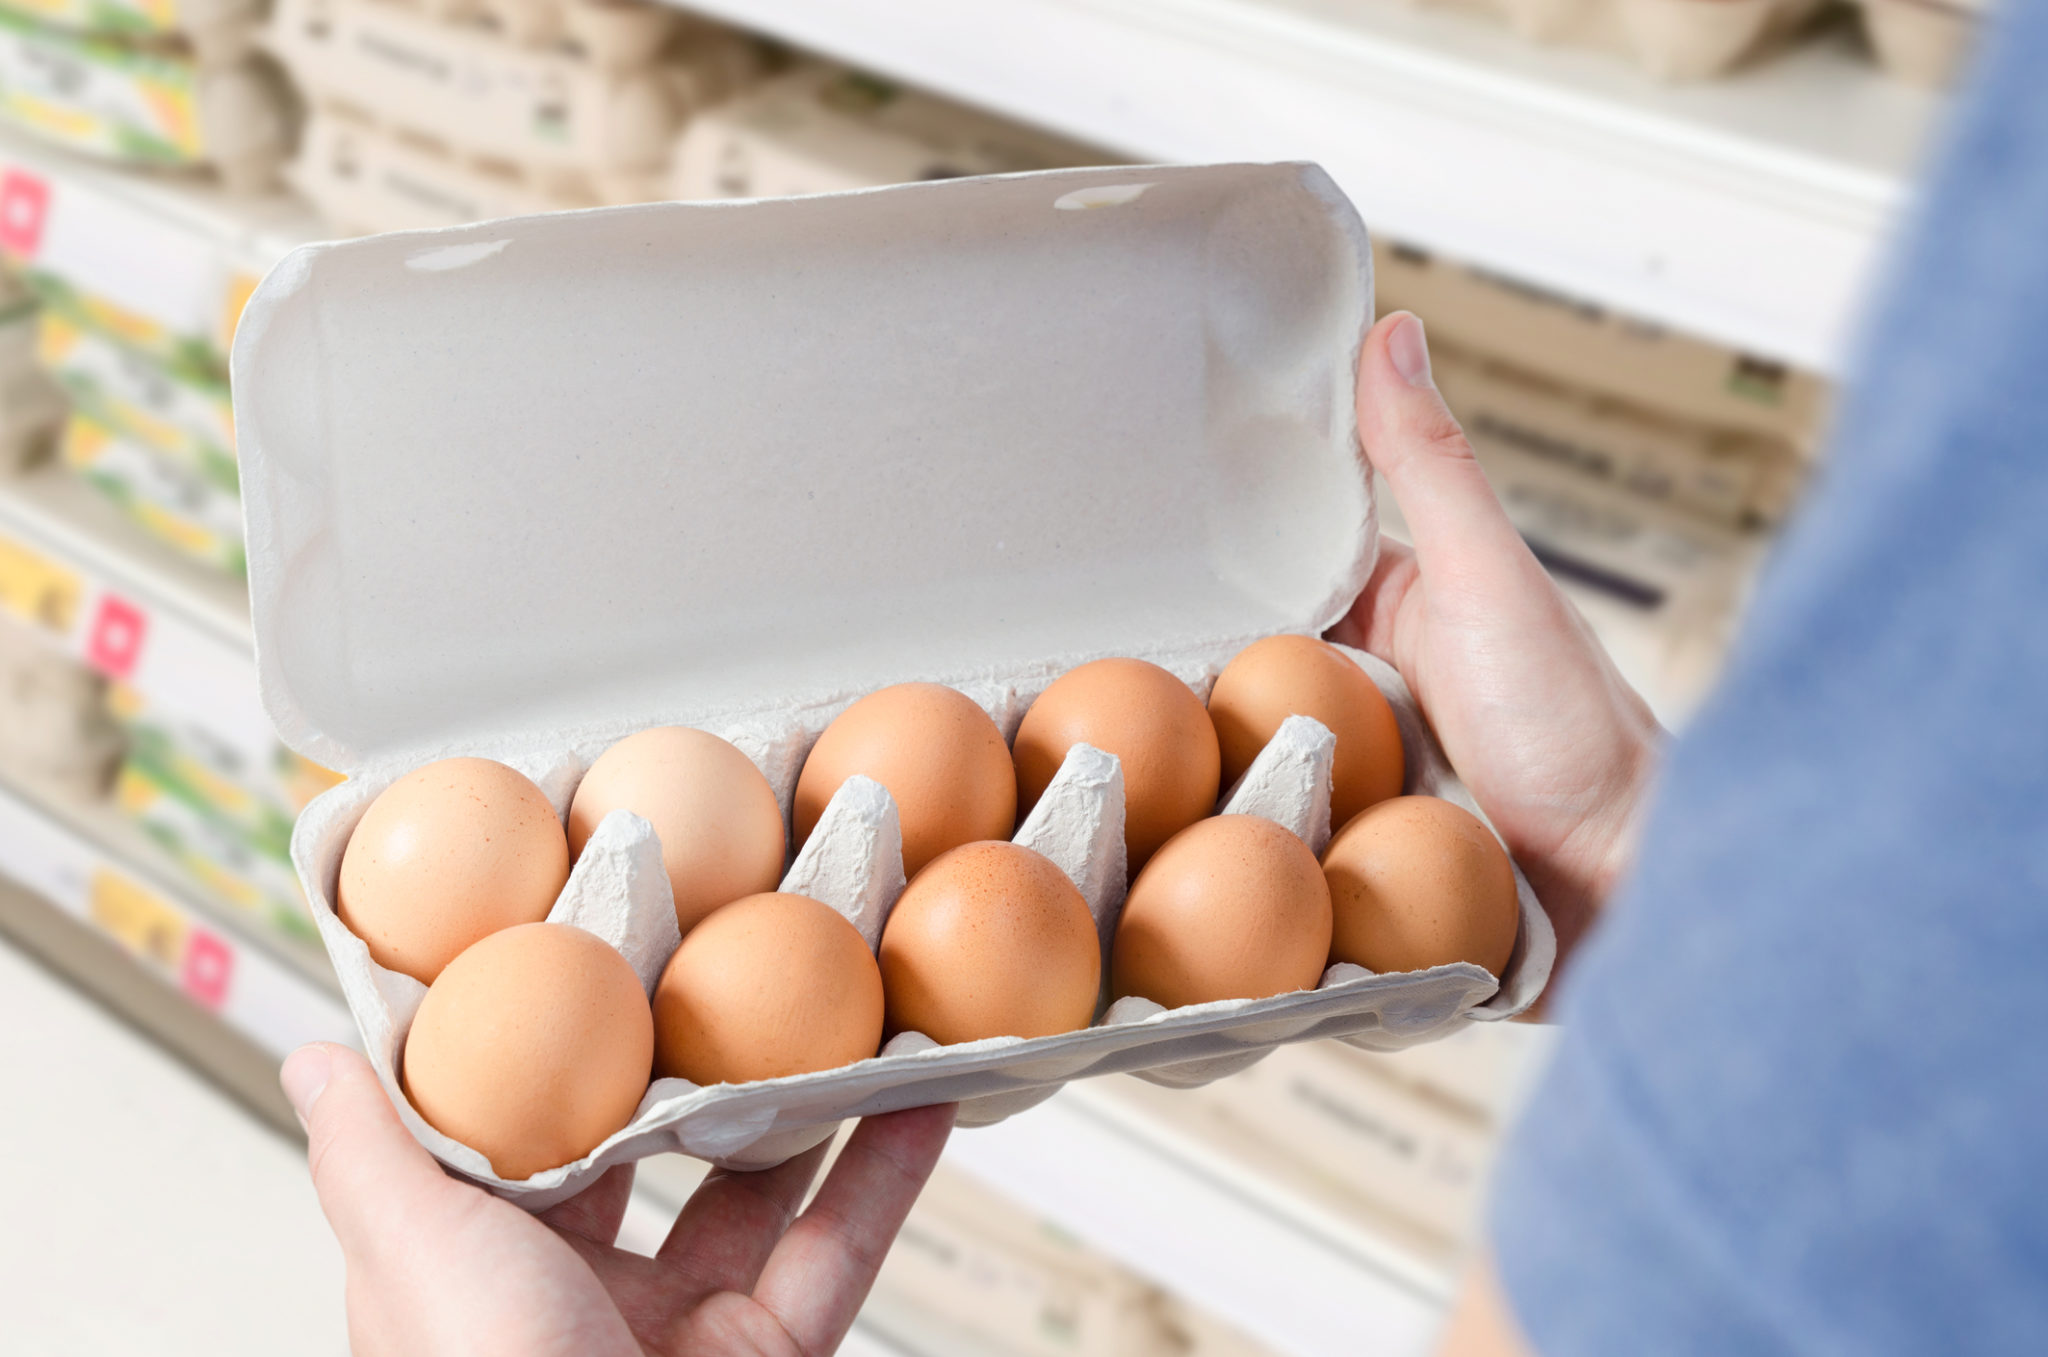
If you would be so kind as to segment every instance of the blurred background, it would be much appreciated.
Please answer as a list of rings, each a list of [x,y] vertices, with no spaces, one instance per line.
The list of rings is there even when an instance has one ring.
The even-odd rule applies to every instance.
[[[766,196],[1070,164],[1304,158],[1326,166],[1376,233],[1379,306],[1425,317],[1441,382],[1514,520],[1669,726],[1680,726],[1714,675],[1770,540],[1812,475],[1835,373],[1921,152],[1979,22],[1971,0],[706,0],[0,0],[0,888],[0,1291],[11,1353],[342,1353],[341,1267],[305,1178],[299,1132],[274,1083],[281,1056],[306,1039],[354,1037],[286,856],[295,812],[336,778],[278,745],[260,708],[251,652],[226,355],[241,305],[268,266],[302,241],[593,204]],[[1010,1124],[959,1135],[892,1255],[848,1351],[928,1355],[1422,1353],[1473,1230],[1497,1133],[1544,1053],[1540,1029],[1477,1027],[1465,1038],[1391,1057],[1330,1045],[1287,1046],[1244,1074],[1188,1094],[1120,1078],[1084,1082]],[[626,1240],[650,1251],[702,1169],[675,1156],[643,1164]]]

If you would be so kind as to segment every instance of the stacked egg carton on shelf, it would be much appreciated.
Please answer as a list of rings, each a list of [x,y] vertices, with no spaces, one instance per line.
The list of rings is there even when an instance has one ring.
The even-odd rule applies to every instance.
[[[106,681],[88,667],[44,644],[29,627],[0,609],[0,763],[10,779],[84,800],[103,796],[121,752],[123,738],[106,705]]]
[[[863,1312],[863,1320],[905,1352],[920,1357],[1261,1357],[1267,1349],[1044,1221],[1002,1193],[942,1162],[890,1250]]]
[[[57,278],[45,275],[37,281],[44,298],[37,325],[37,355],[44,369],[63,389],[72,406],[62,441],[62,459],[148,533],[187,556],[235,575],[244,571],[232,414],[223,364],[211,346],[185,339],[150,347],[129,327],[105,324],[109,309],[80,296]]]
[[[64,406],[61,396],[36,363],[37,309],[35,298],[14,273],[0,267],[0,473],[12,474],[40,461],[50,449],[63,420]]]
[[[261,0],[8,0],[0,6],[0,117],[64,147],[126,165],[164,169],[209,170],[232,192],[259,192],[271,187],[291,141],[292,109],[288,90],[252,47]]]
[[[310,944],[319,936],[288,856],[291,827],[300,808],[341,779],[278,745],[266,761],[244,752],[199,724],[158,710],[117,684],[114,705],[127,726],[127,750],[114,785],[115,802],[121,813],[145,832],[202,890],[274,932]]]
[[[1982,0],[1857,0],[1863,26],[1879,63],[1894,76],[1915,85],[1938,89],[1953,85],[1960,76],[1983,24],[1986,6]]]
[[[786,73],[693,122],[676,146],[671,195],[682,201],[774,197],[967,176],[1108,163],[1100,153],[1003,119],[860,73],[812,64]]]
[[[1791,43],[1812,24],[1827,0],[1410,0],[1477,12],[1504,23],[1534,42],[1592,48],[1622,55],[1656,78],[1671,81],[1693,81],[1718,77]]]
[[[1331,1040],[1281,1048],[1253,1067],[1200,1088],[1168,1094],[1133,1078],[1106,1081],[1104,1094],[1119,1105],[1148,1114],[1196,1153],[1226,1157],[1280,1190],[1375,1236],[1440,1278],[1454,1275],[1474,1237],[1499,1139],[1547,1050],[1545,1029],[1504,1024],[1475,1028],[1443,1042],[1395,1053],[1371,1052]]]
[[[1375,255],[1381,308],[1414,310],[1430,328],[1435,376],[1519,529],[1573,593],[1621,664],[1668,720],[1687,711],[1716,671],[1762,552],[1804,484],[1824,414],[1826,387],[1820,379],[1405,248],[1382,246]]]
[[[548,210],[651,200],[667,196],[666,169],[677,135],[697,114],[752,84],[764,66],[764,52],[754,41],[648,0],[450,0],[432,4],[393,0],[282,0],[267,31],[266,44],[292,72],[311,109],[291,181],[337,228],[359,232],[447,225]]]

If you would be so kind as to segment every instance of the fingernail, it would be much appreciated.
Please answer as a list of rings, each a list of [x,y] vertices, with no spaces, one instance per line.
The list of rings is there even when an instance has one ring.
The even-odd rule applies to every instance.
[[[1432,385],[1429,359],[1423,323],[1417,316],[1402,312],[1388,336],[1387,347],[1390,360],[1401,377],[1411,386],[1427,388]]]
[[[331,1068],[331,1055],[323,1045],[315,1044],[299,1048],[288,1057],[280,1072],[280,1083],[303,1128],[309,1129],[308,1122],[313,1106],[327,1085]]]

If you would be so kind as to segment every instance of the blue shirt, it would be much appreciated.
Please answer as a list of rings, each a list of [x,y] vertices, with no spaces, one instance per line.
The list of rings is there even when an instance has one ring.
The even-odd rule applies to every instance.
[[[2023,3],[1999,18],[1858,365],[1825,474],[1774,559],[1724,683],[1673,751],[1633,876],[1564,984],[1559,1055],[1503,1156],[1491,1219],[1500,1275],[1518,1321],[1541,1354],[2048,1354],[2048,4]]]

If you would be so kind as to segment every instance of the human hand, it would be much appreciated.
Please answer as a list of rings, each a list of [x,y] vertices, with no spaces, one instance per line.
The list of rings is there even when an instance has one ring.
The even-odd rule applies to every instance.
[[[1663,734],[1645,703],[1623,680],[1589,627],[1535,558],[1507,517],[1431,378],[1423,324],[1409,313],[1395,312],[1377,323],[1361,348],[1356,411],[1366,454],[1391,487],[1413,538],[1413,548],[1384,541],[1373,576],[1348,614],[1329,631],[1328,638],[1376,654],[1403,674],[1458,773],[1503,837],[1557,926],[1561,966],[1628,862]]]
[[[346,1047],[321,1043],[301,1048],[285,1062],[281,1083],[307,1128],[314,1187],[344,1253],[351,1348],[357,1354],[559,1354],[576,1357],[679,1353],[803,1357],[832,1352],[847,1332],[899,1227],[939,1157],[953,1120],[950,1104],[868,1118],[855,1130],[809,1208],[797,1213],[826,1150],[823,1145],[776,1168],[748,1173],[713,1171],[685,1207],[653,1259],[613,1247],[632,1185],[632,1165],[614,1167],[583,1193],[537,1216],[447,1175],[403,1126],[366,1060]]]

